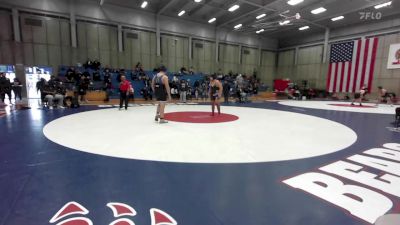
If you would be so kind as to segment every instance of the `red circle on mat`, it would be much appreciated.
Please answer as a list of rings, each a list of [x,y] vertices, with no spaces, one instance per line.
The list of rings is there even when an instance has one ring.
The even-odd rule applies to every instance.
[[[211,112],[173,112],[171,113],[166,113],[164,116],[166,120],[171,121],[177,122],[194,123],[218,123],[231,122],[239,119],[240,118],[234,115],[222,113],[221,114],[215,113],[214,117],[213,115],[212,117]]]
[[[336,106],[345,107],[360,108],[377,108],[373,106],[363,105],[361,106],[357,104],[353,105],[349,104],[330,104],[328,105]]]

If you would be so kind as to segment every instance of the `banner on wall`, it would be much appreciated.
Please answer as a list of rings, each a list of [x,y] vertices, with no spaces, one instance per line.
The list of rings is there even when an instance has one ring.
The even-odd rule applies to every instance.
[[[388,69],[400,69],[400,43],[398,44],[394,44],[390,45],[389,55],[388,60]]]

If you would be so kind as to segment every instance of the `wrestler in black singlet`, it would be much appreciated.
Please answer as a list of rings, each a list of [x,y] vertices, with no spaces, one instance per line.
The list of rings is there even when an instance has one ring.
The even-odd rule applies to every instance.
[[[156,75],[154,82],[155,94],[157,102],[158,101],[167,101],[167,92],[165,86],[162,81],[162,79],[165,75],[160,73]]]
[[[219,96],[218,97],[219,93],[219,88],[216,84],[212,85],[210,83],[211,92],[211,96],[210,96],[212,101],[215,101]]]

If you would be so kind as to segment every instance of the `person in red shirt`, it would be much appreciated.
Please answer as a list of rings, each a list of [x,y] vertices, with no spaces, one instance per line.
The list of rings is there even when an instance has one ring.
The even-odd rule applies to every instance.
[[[119,88],[120,94],[120,105],[119,110],[122,110],[123,104],[124,101],[125,103],[125,110],[129,109],[128,108],[129,96],[130,93],[133,94],[133,89],[131,84],[128,80],[127,81],[125,76],[121,76],[121,80]]]

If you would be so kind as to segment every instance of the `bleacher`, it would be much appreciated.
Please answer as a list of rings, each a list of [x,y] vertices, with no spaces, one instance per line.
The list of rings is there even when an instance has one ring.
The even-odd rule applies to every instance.
[[[131,78],[134,70],[125,70],[126,77],[132,84],[135,90],[135,98],[141,98],[140,90],[145,86],[144,81],[140,80],[132,80]],[[192,87],[194,85],[195,81],[199,81],[204,79],[204,75],[201,73],[190,75],[186,75],[178,76],[178,80],[186,79]],[[111,98],[119,98],[118,91],[119,84],[117,80],[118,73],[112,72],[112,89],[113,89],[112,93]],[[67,70],[72,66],[59,66],[58,76],[65,77]],[[93,76],[94,70],[89,68],[87,70],[83,67],[74,67],[76,71],[78,71],[82,73],[86,71],[89,72],[90,75]],[[103,81],[93,81],[93,85],[92,86],[94,90],[100,90],[103,85]],[[146,75],[152,79],[154,75],[154,71],[144,71]],[[104,79],[103,74],[104,76],[104,68],[101,68],[99,72],[102,80]],[[176,73],[168,72],[167,74],[170,80],[171,80]]]

